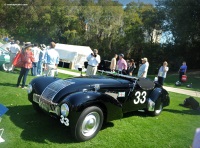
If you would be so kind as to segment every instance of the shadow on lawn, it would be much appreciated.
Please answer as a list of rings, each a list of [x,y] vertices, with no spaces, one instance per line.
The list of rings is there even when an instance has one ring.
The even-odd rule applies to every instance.
[[[124,113],[123,118],[128,118],[133,116],[146,117],[153,117],[147,114],[149,113],[145,113],[147,112],[140,110],[142,111],[135,111]]]
[[[23,140],[36,142],[39,143],[46,143],[45,140],[47,140],[54,143],[76,143],[76,142],[73,138],[70,133],[70,129],[67,127],[61,124],[57,119],[49,117],[49,116],[43,113],[40,113],[40,114],[35,111],[31,105],[27,105],[29,106],[19,106],[9,107],[8,106],[9,110],[7,113],[8,116],[10,116],[10,120],[18,127],[23,129],[23,130],[20,136]]]
[[[65,126],[61,124],[59,120],[51,117],[44,113],[40,113],[40,114],[35,111],[31,105],[26,105],[28,106],[19,106],[9,107],[8,106],[9,110],[7,113],[8,116],[10,116],[10,119],[15,125],[23,130],[20,136],[23,140],[27,141],[31,141],[39,143],[46,143],[45,140],[47,140],[54,143],[61,143],[65,144],[70,143],[78,143],[72,136],[70,132],[70,128]],[[103,126],[101,130],[103,130],[110,127],[112,127],[115,125],[111,122],[106,122]]]
[[[16,84],[6,83],[0,83],[0,86],[4,86],[15,87],[17,86],[17,81]]]
[[[165,111],[177,114],[182,114],[195,115],[200,115],[200,111],[196,110],[189,109],[185,110],[180,110],[168,109],[164,109],[164,111]],[[184,109],[185,109],[185,108],[184,107]]]

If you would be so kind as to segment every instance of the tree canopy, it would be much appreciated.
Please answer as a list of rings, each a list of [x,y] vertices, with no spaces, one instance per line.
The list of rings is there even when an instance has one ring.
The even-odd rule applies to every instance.
[[[118,1],[106,0],[30,0],[11,0],[13,1],[3,0],[0,3],[0,34],[3,35],[8,34],[21,41],[24,42],[28,41],[47,44],[51,41],[68,44],[81,45],[86,45],[92,48],[97,48],[103,59],[109,59],[116,53],[124,53],[126,59],[134,59],[138,62],[144,56],[148,58],[152,67],[152,72],[156,71],[159,66],[166,60],[170,63],[172,68],[177,69],[183,60],[188,62],[190,68],[200,68],[193,62],[199,62],[200,53],[198,49],[200,44],[200,29],[199,25],[200,17],[200,5],[199,1],[191,0],[166,0],[158,1],[156,6],[149,4],[131,2],[124,7]],[[173,40],[173,41],[168,37],[166,42],[161,44],[159,39],[163,34],[168,32]]]

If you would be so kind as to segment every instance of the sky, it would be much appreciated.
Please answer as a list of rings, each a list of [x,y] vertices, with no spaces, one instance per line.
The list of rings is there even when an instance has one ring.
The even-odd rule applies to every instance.
[[[124,5],[125,5],[133,1],[135,2],[139,2],[148,3],[155,5],[155,0],[117,0]]]

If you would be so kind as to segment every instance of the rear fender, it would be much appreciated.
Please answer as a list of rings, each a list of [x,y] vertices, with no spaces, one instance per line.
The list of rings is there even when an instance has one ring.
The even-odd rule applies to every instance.
[[[162,92],[162,88],[155,88],[151,93],[149,99],[147,99],[151,102],[152,100],[154,104],[155,102],[155,104],[151,106],[151,110],[148,105],[148,107],[147,107],[149,111],[152,110],[159,109],[160,104],[161,102],[161,100],[162,96],[161,98]]]
[[[70,117],[73,118],[78,118],[82,111],[86,108],[90,106],[99,106],[102,110],[104,114],[104,120],[109,121],[120,118],[123,116],[122,111],[122,107],[120,103],[115,99],[108,95],[101,93],[93,91],[89,91],[87,92],[78,92],[71,94],[64,98],[62,102],[60,103],[66,103],[69,105],[70,111]]]

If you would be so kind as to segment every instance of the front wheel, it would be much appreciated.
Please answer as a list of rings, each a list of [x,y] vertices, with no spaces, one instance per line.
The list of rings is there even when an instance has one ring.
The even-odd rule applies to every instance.
[[[94,106],[86,108],[83,112],[82,112],[77,121],[73,127],[71,127],[71,131],[72,133],[78,141],[86,141],[91,139],[96,136],[100,129],[101,129],[103,122],[103,114],[102,110],[98,107]]]

